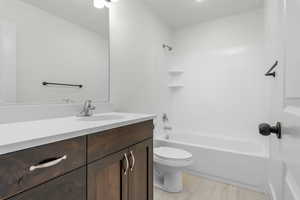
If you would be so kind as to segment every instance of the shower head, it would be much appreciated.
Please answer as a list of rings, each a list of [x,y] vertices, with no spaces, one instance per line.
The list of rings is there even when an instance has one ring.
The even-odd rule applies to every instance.
[[[174,50],[172,49],[174,48],[168,45],[164,44],[163,45],[164,50],[166,48],[170,51]]]

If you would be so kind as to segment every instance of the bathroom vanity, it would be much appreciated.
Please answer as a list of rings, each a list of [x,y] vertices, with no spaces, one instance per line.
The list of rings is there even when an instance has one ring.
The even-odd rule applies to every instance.
[[[88,118],[78,118],[74,117],[10,124],[10,127],[6,124],[0,125],[0,131],[13,131],[6,133],[19,142],[10,144],[9,137],[0,143],[0,186],[0,199],[19,200],[72,200],[153,200],[153,116],[149,115],[118,114],[119,118],[112,118],[117,114],[101,115]],[[35,135],[39,129],[45,129],[35,140]],[[76,123],[77,127],[69,127]],[[32,133],[28,132],[31,128]]]
[[[92,116],[90,111],[96,109],[91,105],[91,101],[101,104],[109,104],[110,94],[110,55],[109,38],[110,33],[109,10],[90,1],[49,1],[13,0],[11,1],[1,1],[0,12],[0,83],[0,106],[10,109],[12,105],[21,105],[16,108],[18,114],[2,114],[4,120],[0,120],[0,200],[130,200],[152,200],[152,159],[153,115],[148,115],[113,113],[100,114]],[[81,103],[88,99],[81,114],[88,117],[69,117],[13,123],[6,123],[34,119],[41,119],[77,113],[80,109]]]

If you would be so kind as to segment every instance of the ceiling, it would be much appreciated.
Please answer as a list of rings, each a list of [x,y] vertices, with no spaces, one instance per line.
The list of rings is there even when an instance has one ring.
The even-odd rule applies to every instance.
[[[205,21],[214,19],[235,14],[256,9],[263,7],[263,0],[198,0],[198,2],[195,0],[143,0],[151,7],[153,11],[161,17],[163,21],[173,28],[176,29],[195,24]]]
[[[151,7],[154,12],[166,23],[172,28],[177,29],[202,22],[247,11],[263,7],[263,0],[198,0],[199,2],[195,0],[138,0],[146,2],[147,5]],[[93,7],[93,0],[20,0],[63,18],[73,23],[75,23],[97,32],[106,37],[109,35],[108,17],[108,13],[107,9],[97,9]]]
[[[109,33],[108,18],[108,13],[107,9],[97,9],[93,7],[93,0],[19,0],[44,10],[52,14],[65,19],[73,23],[78,24],[86,28],[101,34],[105,37],[107,37]]]

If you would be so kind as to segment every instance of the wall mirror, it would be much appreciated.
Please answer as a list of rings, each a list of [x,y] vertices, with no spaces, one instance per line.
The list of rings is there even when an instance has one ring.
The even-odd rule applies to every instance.
[[[93,0],[0,0],[0,105],[15,104],[38,104],[61,103],[80,103],[88,98],[94,101],[108,102],[109,98],[109,12],[107,8],[96,8],[94,4]]]

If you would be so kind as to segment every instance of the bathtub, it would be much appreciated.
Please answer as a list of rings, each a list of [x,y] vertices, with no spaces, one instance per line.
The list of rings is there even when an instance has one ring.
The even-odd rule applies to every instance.
[[[155,138],[154,146],[168,146],[183,149],[193,154],[193,164],[187,168],[188,172],[193,174],[202,176],[219,181],[225,182],[231,184],[240,186],[259,191],[265,191],[267,179],[266,174],[267,155],[265,145],[257,142],[232,138],[227,138],[204,135],[196,134],[188,134],[172,133],[159,136],[160,137]]]

